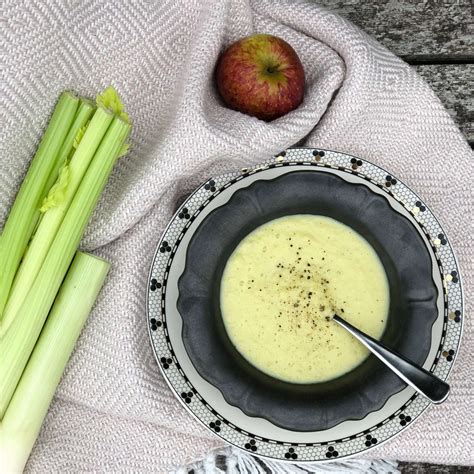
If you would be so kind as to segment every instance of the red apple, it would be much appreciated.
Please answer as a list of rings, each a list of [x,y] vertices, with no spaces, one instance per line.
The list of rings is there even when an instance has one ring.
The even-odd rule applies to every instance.
[[[241,39],[227,48],[220,57],[216,69],[216,77],[217,87],[224,102],[230,108],[267,121],[277,118],[296,108],[302,102],[304,94],[304,71],[300,59],[294,50],[287,42],[280,38],[265,34],[258,34]]]

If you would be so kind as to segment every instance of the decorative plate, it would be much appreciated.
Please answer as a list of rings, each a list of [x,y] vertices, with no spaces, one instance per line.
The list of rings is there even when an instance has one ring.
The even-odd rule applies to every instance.
[[[167,382],[189,412],[218,436],[230,443],[253,454],[283,461],[325,461],[359,454],[388,440],[410,425],[431,403],[401,382],[369,357],[359,370],[379,371],[372,392],[369,381],[353,387],[355,393],[367,391],[364,403],[357,403],[357,410],[348,403],[343,416],[332,416],[329,421],[315,413],[314,421],[292,421],[290,416],[281,416],[282,410],[278,405],[278,396],[268,397],[267,403],[262,403],[262,391],[254,390],[254,385],[267,382],[256,377],[243,402],[236,395],[246,377],[236,377],[227,350],[211,345],[213,330],[206,321],[206,304],[211,304],[210,312],[218,313],[216,302],[199,304],[199,298],[193,300],[193,291],[199,283],[195,270],[213,272],[212,261],[225,263],[227,257],[224,242],[232,237],[221,237],[211,243],[206,228],[219,222],[230,236],[234,235],[227,215],[233,209],[238,216],[239,199],[252,199],[252,193],[266,196],[272,192],[267,183],[275,183],[273,192],[291,178],[300,182],[285,189],[302,189],[303,194],[294,198],[299,203],[304,197],[305,182],[314,178],[338,189],[346,188],[350,200],[373,201],[379,207],[389,207],[396,221],[394,228],[408,224],[415,234],[406,251],[416,244],[419,248],[414,254],[413,274],[425,266],[429,271],[429,281],[420,285],[420,291],[427,288],[428,294],[418,299],[430,301],[424,311],[428,315],[421,324],[425,335],[424,349],[415,350],[416,344],[391,344],[421,363],[440,378],[446,381],[458,350],[462,331],[463,307],[461,282],[455,257],[446,235],[429,209],[407,186],[378,166],[346,154],[319,149],[297,148],[288,150],[257,166],[209,179],[188,198],[178,210],[162,236],[151,268],[147,297],[147,323],[155,356]],[[282,213],[319,213],[318,209],[288,209]],[[337,414],[337,403],[346,403],[342,400],[324,407],[327,413]],[[304,415],[299,420],[311,419],[311,405],[306,403]],[[208,259],[194,258],[200,250],[205,255],[213,255]],[[382,393],[380,400],[371,401],[371,393]],[[271,394],[288,388],[272,385]],[[321,387],[312,387],[310,397],[321,392]],[[299,402],[288,410],[299,410]],[[353,384],[349,377],[340,383]],[[290,395],[290,399],[299,400],[300,395]],[[352,189],[359,189],[359,198],[354,194]],[[203,285],[204,293],[213,293]],[[383,245],[390,246],[390,238]]]

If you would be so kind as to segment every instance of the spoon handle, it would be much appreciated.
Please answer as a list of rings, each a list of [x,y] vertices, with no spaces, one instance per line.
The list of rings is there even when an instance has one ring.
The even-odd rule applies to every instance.
[[[449,385],[424,369],[418,366],[403,356],[393,351],[374,339],[360,331],[349,323],[335,314],[333,320],[349,332],[372,352],[377,357],[404,381],[434,403],[441,403],[447,398],[450,389]]]

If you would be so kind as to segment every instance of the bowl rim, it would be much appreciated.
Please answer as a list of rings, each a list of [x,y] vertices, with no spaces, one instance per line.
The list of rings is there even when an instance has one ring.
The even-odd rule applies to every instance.
[[[416,199],[416,206],[410,208],[405,206],[419,224],[430,244],[427,249],[435,256],[443,280],[444,304],[442,345],[439,349],[431,369],[435,371],[442,365],[443,373],[438,375],[445,379],[449,376],[457,356],[462,335],[464,306],[462,284],[458,263],[448,239],[437,219],[422,200],[402,182],[381,167],[351,155],[330,150],[300,147],[290,149],[252,167],[244,168],[237,172],[208,179],[189,196],[178,209],[169,223],[159,241],[150,270],[146,295],[146,310],[148,331],[154,354],[165,380],[181,402],[194,417],[218,436],[241,449],[248,450],[254,455],[285,461],[296,462],[294,457],[287,458],[288,453],[279,452],[284,448],[293,446],[293,452],[299,446],[298,453],[302,452],[301,447],[310,448],[308,444],[328,447],[328,452],[321,454],[320,449],[313,452],[310,458],[298,458],[298,462],[334,461],[335,455],[328,456],[329,452],[336,452],[334,446],[338,444],[341,454],[338,459],[364,452],[387,441],[411,424],[411,419],[400,426],[387,436],[379,436],[380,440],[359,449],[341,450],[341,446],[355,440],[353,438],[313,443],[276,442],[278,454],[272,454],[270,450],[260,449],[272,441],[244,430],[237,430],[238,435],[248,442],[236,442],[224,433],[218,433],[232,428],[232,423],[225,423],[225,430],[218,430],[208,422],[209,416],[202,416],[196,408],[200,405],[208,406],[207,410],[215,420],[219,415],[199,394],[193,386],[189,393],[194,393],[189,397],[180,396],[180,386],[191,387],[189,381],[172,350],[166,323],[165,296],[166,282],[160,280],[170,269],[172,259],[180,242],[173,241],[170,231],[176,222],[182,223],[181,232],[190,226],[191,218],[184,219],[180,216],[189,205],[190,201],[201,193],[201,200],[209,204],[214,197],[229,186],[228,182],[230,175],[239,180],[269,168],[284,166],[314,166],[341,170],[341,163],[344,172],[363,177],[368,180],[370,174],[379,176],[374,182],[382,189],[399,202],[397,192],[408,194],[411,200]],[[392,422],[395,417],[406,413],[408,405],[412,407],[408,412],[413,414],[413,420],[422,414],[430,404],[427,402],[419,404],[420,398],[415,394],[393,415]],[[460,311],[460,316],[451,317],[455,309],[449,305],[452,299],[448,294],[454,286],[456,290],[456,311]],[[447,330],[453,338],[451,346],[457,348],[453,353],[440,350],[445,349]],[[443,235],[442,243],[425,229],[427,220],[433,229]],[[443,272],[443,264],[448,261],[452,264],[449,268],[456,276]],[[376,426],[370,433],[375,433],[382,427]],[[399,185],[390,185],[389,177]],[[162,299],[157,306],[159,292]],[[412,410],[417,401],[416,413]],[[363,172],[357,170],[363,166]],[[163,242],[167,245],[163,251]],[[249,444],[249,440],[253,440],[253,444]]]

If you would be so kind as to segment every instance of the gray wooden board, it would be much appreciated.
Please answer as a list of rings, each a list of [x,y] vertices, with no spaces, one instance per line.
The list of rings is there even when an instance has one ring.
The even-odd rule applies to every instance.
[[[321,4],[347,18],[377,39],[389,49],[409,62],[426,59],[445,61],[447,57],[474,61],[474,37],[473,0],[316,0],[315,3]]]
[[[474,39],[473,0],[314,0],[318,3],[350,20],[393,52],[411,64],[415,65],[416,69],[432,87],[459,127],[470,144],[474,146],[474,100],[473,96],[474,58]]]
[[[473,474],[473,468],[469,466],[442,465],[438,465],[425,463],[409,463],[401,462],[398,467],[402,474]]]
[[[400,462],[398,468],[402,474],[468,474],[473,472],[472,468],[468,466],[447,466],[424,463],[414,463]],[[216,458],[216,467],[223,472],[230,472],[227,468],[227,461],[225,455],[218,455]],[[273,474],[262,462],[261,467],[265,474]],[[310,474],[313,472],[309,469],[300,468],[294,472],[306,472]],[[188,474],[196,474],[197,471],[189,469]],[[261,461],[257,458],[253,458],[258,462]],[[331,463],[327,463],[328,467]],[[371,469],[370,472],[374,472]]]
[[[462,64],[458,65],[425,65],[413,66],[417,71],[430,85],[472,146],[474,143],[474,64]]]

